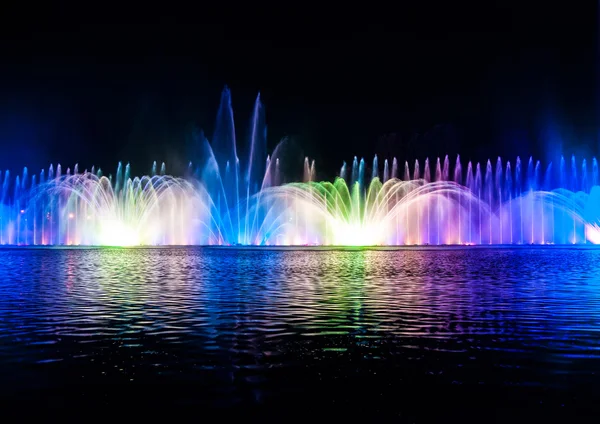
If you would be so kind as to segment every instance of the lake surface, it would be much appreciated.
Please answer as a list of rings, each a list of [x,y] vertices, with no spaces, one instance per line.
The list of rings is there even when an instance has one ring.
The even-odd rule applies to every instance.
[[[600,249],[548,248],[385,249],[378,250],[166,248],[160,249],[0,249],[0,396],[4,407],[74,410],[78,408],[133,408],[145,411],[196,411],[199,417],[209,411],[255,418],[340,417],[394,418],[404,421],[444,420],[457,416],[488,422],[562,413],[593,414],[600,397]]]

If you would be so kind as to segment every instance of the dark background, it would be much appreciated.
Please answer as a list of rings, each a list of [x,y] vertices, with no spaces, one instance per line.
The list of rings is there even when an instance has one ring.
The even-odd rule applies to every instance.
[[[203,128],[210,138],[223,85],[231,87],[239,140],[245,136],[254,99],[259,90],[267,112],[269,150],[284,136],[293,136],[306,154],[316,159],[322,178],[334,175],[343,160],[350,161],[354,155],[397,155],[401,160],[460,153],[463,160],[533,155],[547,162],[561,153],[587,155],[598,153],[597,3],[487,2],[421,2],[410,7],[399,2],[393,9],[370,10],[328,5],[280,8],[252,3],[243,7],[230,2],[220,9],[199,2],[195,8],[174,10],[164,3],[151,10],[147,4],[100,9],[63,3],[47,6],[28,4],[22,10],[2,8],[0,24],[0,168],[17,170],[26,164],[33,172],[59,161],[65,168],[79,161],[81,169],[95,165],[112,172],[119,160],[131,162],[135,173],[148,173],[152,160],[166,161],[169,169],[177,171],[187,160],[186,139],[194,127]]]

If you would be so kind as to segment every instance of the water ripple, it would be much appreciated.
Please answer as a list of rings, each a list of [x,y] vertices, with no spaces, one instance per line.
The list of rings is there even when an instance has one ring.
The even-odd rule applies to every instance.
[[[355,250],[350,251],[232,250],[201,248],[172,248],[164,249],[0,249],[0,373],[2,393],[39,387],[40,381],[70,384],[144,384],[156,381],[192,381],[213,400],[256,402],[288,393],[308,381],[354,387],[353,379],[370,379],[383,388],[430,380],[438,384],[572,388],[577,375],[579,385],[599,388],[596,372],[600,355],[600,250],[573,249]]]

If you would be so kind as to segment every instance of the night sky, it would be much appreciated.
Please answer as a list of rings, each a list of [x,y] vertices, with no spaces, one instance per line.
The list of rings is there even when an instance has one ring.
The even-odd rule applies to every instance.
[[[132,163],[135,174],[147,173],[153,160],[165,161],[171,170],[187,162],[186,141],[193,128],[203,128],[209,137],[214,125],[220,92],[225,84],[231,88],[239,138],[246,134],[253,101],[259,91],[266,107],[270,150],[283,136],[292,136],[315,161],[322,177],[328,178],[355,155],[398,156],[400,160],[460,154],[463,159],[481,160],[500,155],[511,159],[517,154],[547,159],[558,153],[598,154],[597,2],[572,2],[560,9],[552,2],[417,2],[421,5],[376,11],[322,8],[314,9],[274,10],[255,3],[245,10],[229,3],[223,10],[201,6],[193,10],[148,10],[146,6],[94,11],[68,6],[3,11],[1,20],[0,113],[0,169],[18,170],[26,165],[35,172],[51,163],[88,168],[95,165],[112,172],[119,160]]]

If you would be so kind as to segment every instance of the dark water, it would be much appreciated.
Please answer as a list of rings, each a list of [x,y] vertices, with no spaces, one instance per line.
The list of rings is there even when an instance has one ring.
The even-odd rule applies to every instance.
[[[21,411],[25,408],[71,411],[115,411],[124,408],[148,413],[192,411],[206,418],[207,411],[257,418],[385,417],[409,421],[445,421],[458,416],[483,422],[504,421],[564,413],[594,416],[600,396],[600,249],[500,249],[305,251],[237,250],[199,248],[173,248],[169,249],[0,250],[0,395],[6,411]]]

